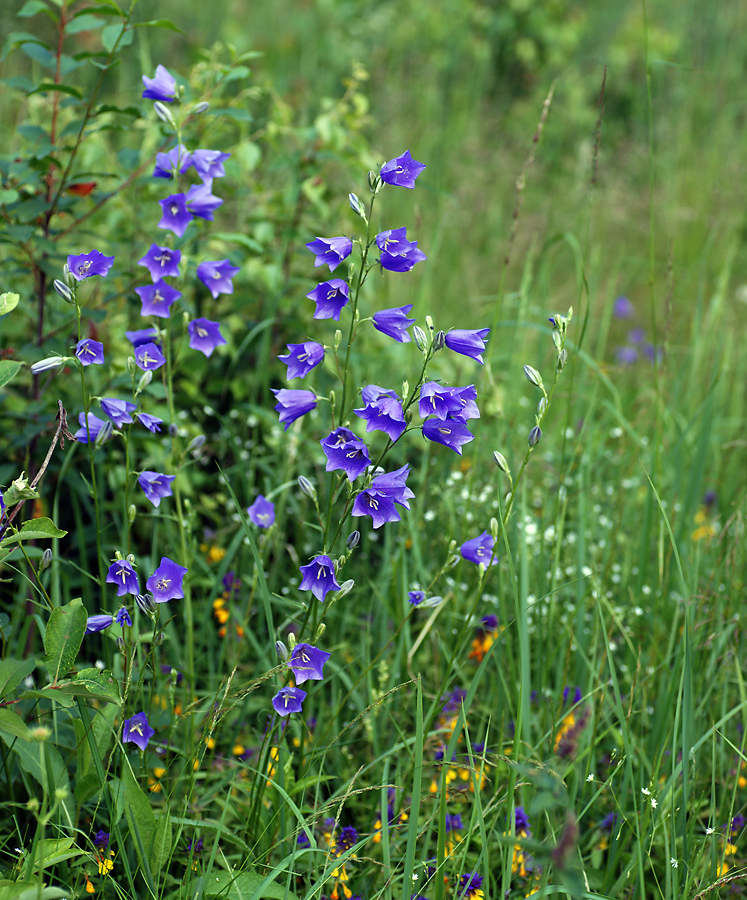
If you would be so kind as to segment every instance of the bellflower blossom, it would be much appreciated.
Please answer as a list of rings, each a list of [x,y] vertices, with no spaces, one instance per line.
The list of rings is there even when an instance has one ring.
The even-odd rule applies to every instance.
[[[316,342],[309,341],[299,344],[287,344],[288,353],[277,358],[287,366],[287,379],[304,378],[318,365],[324,360],[324,346]]]
[[[138,482],[146,497],[153,505],[157,509],[162,499],[172,495],[171,483],[176,477],[152,471],[142,471],[138,477]]]
[[[232,280],[235,275],[240,271],[239,267],[232,266],[228,259],[214,261],[206,261],[199,264],[197,268],[197,276],[208,289],[215,300],[221,293],[232,294],[234,290]]]
[[[301,684],[308,680],[323,680],[323,665],[331,658],[331,654],[306,643],[299,643],[294,647],[287,665],[294,673],[296,684]]]
[[[157,153],[156,158],[156,164],[151,177],[157,178],[170,179],[175,177],[175,173],[184,173],[192,164],[192,159],[191,155],[183,144],[178,144],[167,153]]]
[[[486,339],[490,329],[485,328],[476,330],[458,329],[453,329],[445,333],[445,345],[452,351],[466,356],[473,359],[481,364],[485,364],[481,353],[486,347]]]
[[[126,401],[119,400],[115,398],[101,398],[100,403],[102,409],[105,414],[113,423],[117,428],[121,428],[125,424],[131,424],[133,420],[130,413],[136,409],[136,404]]]
[[[135,288],[135,291],[141,299],[141,316],[153,315],[157,317],[166,318],[170,317],[170,305],[182,296],[181,292],[163,280],[159,280],[152,284]]]
[[[141,77],[145,88],[140,96],[144,99],[150,99],[165,102],[172,102],[175,98],[177,86],[174,78],[163,65],[158,65],[155,73],[155,77],[151,79],[144,75]]]
[[[282,717],[286,716],[292,713],[298,713],[302,711],[302,704],[308,694],[301,689],[296,687],[284,687],[273,697],[272,702],[273,707],[278,714]]]
[[[387,309],[379,311],[372,316],[373,326],[380,332],[399,342],[406,343],[411,341],[411,337],[407,330],[416,320],[406,316],[412,308],[412,303],[403,307]]]
[[[480,414],[475,401],[477,393],[474,385],[450,388],[441,385],[433,380],[425,383],[421,386],[420,398],[418,402],[418,409],[421,417],[426,418],[431,414],[442,420],[450,417],[459,421],[465,421],[472,418],[480,418]]]
[[[331,318],[339,322],[341,311],[349,301],[349,288],[346,282],[341,279],[332,279],[329,281],[318,284],[316,288],[309,292],[306,297],[316,302],[316,309],[312,318],[319,320]]]
[[[190,212],[195,216],[200,217],[209,221],[213,221],[213,211],[223,204],[223,200],[212,194],[210,185],[203,183],[204,184],[190,186],[186,196],[186,201]]]
[[[118,611],[116,615],[115,620],[120,627],[124,628],[125,626],[132,627],[132,621],[129,613],[126,607],[122,606]]]
[[[145,371],[151,371],[159,368],[165,364],[166,359],[156,344],[151,342],[136,346],[134,352],[135,362],[138,367]]]
[[[81,443],[89,443],[89,433],[91,442],[95,442],[98,435],[101,429],[107,423],[89,411],[87,421],[87,428],[86,425],[86,414],[81,412],[78,417],[80,428],[74,435],[75,439]]]
[[[191,154],[190,161],[190,165],[194,167],[199,177],[204,184],[211,186],[214,178],[225,177],[225,170],[223,163],[232,154],[208,149],[197,149]]]
[[[188,323],[188,330],[190,338],[189,343],[190,348],[198,350],[203,353],[206,357],[210,357],[213,351],[216,347],[227,343],[225,338],[221,335],[219,323],[203,318],[197,318]]]
[[[448,416],[444,419],[434,418],[429,418],[422,424],[422,433],[430,441],[439,443],[452,449],[460,455],[462,454],[462,446],[474,440],[474,436],[463,422]]]
[[[179,277],[179,263],[181,259],[181,251],[152,244],[147,253],[137,263],[148,270],[154,283],[166,277]]]
[[[495,540],[487,531],[483,531],[478,537],[469,540],[462,544],[459,550],[462,557],[466,560],[476,564],[493,565],[498,564],[498,559],[497,555],[493,555]]]
[[[90,339],[83,339],[77,343],[75,353],[80,362],[84,367],[93,364],[103,364],[104,360],[103,343]]]
[[[112,583],[117,585],[117,595],[122,596],[126,594],[132,594],[137,595],[139,592],[139,584],[137,575],[131,563],[125,559],[116,560],[109,568],[106,578],[106,583]]]
[[[157,223],[157,227],[163,229],[170,230],[179,237],[182,237],[193,218],[193,214],[187,207],[186,196],[182,193],[177,193],[159,201],[163,214],[161,220]]]
[[[401,401],[395,392],[371,384],[364,387],[361,393],[365,406],[359,409],[353,410],[356,415],[366,421],[366,431],[380,430],[387,434],[390,439],[394,442],[400,437],[407,427],[404,416]]]
[[[85,634],[97,633],[109,627],[114,621],[114,617],[106,614],[89,616],[87,619]]]
[[[372,479],[371,484],[356,496],[353,506],[351,516],[371,516],[374,529],[390,521],[399,521],[401,517],[395,504],[402,505],[405,509],[410,510],[408,500],[414,498],[414,494],[406,485],[406,480],[410,470],[410,466],[406,465],[390,473],[383,473]]]
[[[146,581],[146,589],[151,592],[156,603],[163,603],[175,599],[184,598],[183,581],[188,569],[177,564],[168,558],[162,557],[160,565]]]
[[[259,494],[252,505],[247,508],[247,512],[251,521],[258,527],[263,528],[268,528],[275,522],[275,504],[266,499],[263,495]]]
[[[309,590],[322,603],[329,591],[338,591],[342,588],[336,579],[333,562],[328,555],[318,555],[308,564],[299,568],[303,578],[298,590]]]
[[[125,335],[135,349],[146,343],[155,342],[157,335],[157,330],[153,327],[130,331],[125,331]],[[160,345],[156,344],[160,348]]]
[[[396,272],[406,272],[412,270],[415,264],[427,259],[424,253],[418,249],[417,241],[408,241],[406,237],[406,227],[385,231],[377,234],[375,240],[380,252],[379,264],[386,270]]]
[[[90,253],[77,255],[69,255],[67,258],[67,265],[72,276],[79,282],[94,275],[99,275],[103,277],[107,275],[114,261],[114,256],[108,257],[104,256],[100,251],[94,249]]]
[[[315,408],[317,404],[316,396],[312,391],[288,389],[271,389],[278,402],[274,408],[279,414],[279,421],[285,424],[285,431],[292,422]]]
[[[163,422],[162,418],[145,413],[137,412],[135,414],[141,424],[151,432],[154,433],[161,431],[160,427]]]
[[[634,314],[635,310],[633,305],[627,296],[618,296],[614,302],[613,307],[613,316],[618,319],[630,319]]]
[[[149,725],[145,712],[140,712],[124,722],[122,739],[122,743],[132,742],[136,744],[140,750],[145,750],[151,737],[155,734],[155,730]]]
[[[371,462],[367,448],[364,442],[357,438],[353,432],[344,427],[339,427],[330,433],[328,437],[320,441],[323,450],[327,458],[326,471],[343,470],[351,483],[364,472]]]
[[[315,255],[315,268],[327,264],[331,272],[352,253],[352,240],[345,235],[328,239],[317,237],[314,241],[306,243],[306,247]]]
[[[380,170],[381,180],[390,185],[414,189],[416,179],[427,166],[411,158],[410,150],[406,150],[402,155],[383,164]]]

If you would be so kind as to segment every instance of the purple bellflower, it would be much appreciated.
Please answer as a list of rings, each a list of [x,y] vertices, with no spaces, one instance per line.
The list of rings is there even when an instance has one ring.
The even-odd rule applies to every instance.
[[[463,422],[448,416],[444,419],[434,418],[429,418],[422,424],[422,433],[430,441],[439,443],[452,449],[460,455],[462,454],[462,446],[474,440],[474,436]]]
[[[383,164],[380,170],[381,180],[391,185],[414,189],[416,179],[427,166],[411,158],[410,150],[406,150],[402,155]]]
[[[90,339],[83,339],[76,344],[75,355],[83,366],[87,366],[93,364],[103,364],[104,360],[103,343]]]
[[[151,177],[157,178],[170,179],[178,173],[184,173],[192,163],[191,155],[183,144],[178,144],[167,153],[157,153],[156,158],[156,164]]]
[[[163,214],[161,220],[157,223],[157,227],[163,229],[169,230],[181,238],[192,220],[193,214],[187,207],[186,196],[182,193],[177,193],[159,201]]]
[[[122,606],[118,611],[115,618],[116,623],[122,627],[132,627],[132,621],[129,613],[126,607]]]
[[[86,634],[97,633],[109,627],[114,621],[114,617],[106,614],[101,614],[88,617],[85,632]]]
[[[315,256],[315,268],[327,264],[331,272],[352,253],[352,240],[346,236],[339,236],[327,239],[319,237],[305,245]]]
[[[364,442],[357,438],[353,432],[344,427],[339,427],[330,433],[328,437],[320,441],[323,450],[327,458],[326,471],[343,470],[351,483],[364,472],[371,462],[367,448]]]
[[[419,413],[424,419],[431,415],[441,419],[451,418],[462,421],[473,418],[479,418],[480,414],[475,401],[477,393],[476,388],[472,385],[460,388],[451,388],[443,386],[433,380],[422,384],[418,405]]]
[[[107,275],[114,261],[114,256],[108,257],[104,256],[100,251],[94,249],[90,253],[78,255],[69,255],[67,259],[67,264],[71,274],[78,282],[94,275],[100,275],[103,277]]]
[[[287,665],[294,673],[296,684],[301,684],[308,680],[323,680],[323,665],[331,658],[331,654],[306,643],[298,643],[293,650]]]
[[[424,602],[426,598],[426,592],[422,590],[412,590],[408,592],[408,602],[414,606],[418,606]]]
[[[215,300],[221,294],[232,294],[234,290],[232,280],[235,275],[240,271],[239,267],[232,266],[228,258],[217,261],[206,261],[199,264],[197,268],[197,276],[208,289]]]
[[[354,409],[355,414],[366,421],[366,432],[380,430],[387,434],[392,441],[396,441],[400,437],[407,427],[403,413],[401,401],[394,391],[386,390],[376,385],[371,384],[363,388],[361,393],[365,406],[359,409]]]
[[[292,422],[315,408],[317,404],[316,396],[312,391],[288,389],[271,389],[278,402],[274,408],[279,414],[279,421],[285,424],[285,431]]]
[[[143,426],[153,433],[160,432],[160,427],[163,422],[161,418],[149,414],[137,412],[135,415]]]
[[[639,355],[638,348],[627,345],[625,346],[618,346],[615,350],[615,357],[618,364],[622,366],[626,366],[633,365],[637,360]]]
[[[135,292],[139,295],[142,303],[141,310],[141,316],[151,315],[167,319],[170,315],[170,305],[182,296],[180,292],[162,279],[152,284],[135,288]]]
[[[190,338],[189,343],[190,348],[198,350],[202,353],[209,358],[218,345],[227,344],[226,339],[221,335],[219,323],[203,318],[199,318],[191,321],[188,325],[188,330]]]
[[[417,241],[407,241],[405,226],[401,228],[385,231],[378,234],[375,239],[377,245],[380,251],[380,257],[379,262],[384,269],[395,272],[406,272],[412,270],[415,264],[427,259],[424,253],[417,248]]]
[[[123,559],[114,561],[109,569],[106,578],[106,583],[112,583],[117,585],[117,595],[122,596],[126,594],[132,594],[137,595],[139,592],[139,584],[137,575],[131,563],[126,560]]]
[[[151,371],[160,368],[166,361],[164,356],[156,344],[151,342],[136,346],[134,353],[135,362],[138,367],[145,371]]]
[[[155,73],[155,77],[151,79],[144,75],[141,77],[145,88],[140,96],[144,99],[150,99],[165,102],[171,102],[175,99],[176,89],[176,82],[174,78],[163,65],[158,65]]]
[[[188,189],[186,200],[190,212],[195,216],[205,219],[209,221],[213,221],[213,211],[223,204],[223,200],[211,193],[211,186],[205,183],[198,185],[194,185]]]
[[[179,277],[179,263],[181,259],[181,251],[153,244],[145,255],[137,263],[148,269],[153,282],[157,282],[165,277]]]
[[[94,836],[92,840],[94,845],[99,849],[107,849],[110,839],[110,833],[107,833],[100,829]]]
[[[411,337],[407,330],[416,320],[406,316],[412,308],[412,303],[402,307],[382,310],[374,314],[372,318],[374,327],[380,332],[399,342],[406,343],[411,341]]]
[[[263,528],[268,528],[275,522],[275,504],[267,500],[263,495],[259,494],[252,505],[247,508],[247,512],[251,521],[258,527]]]
[[[338,591],[342,588],[336,579],[333,562],[328,555],[318,555],[308,564],[299,568],[303,578],[298,590],[310,590],[319,601],[323,602],[327,593],[331,591]]]
[[[462,544],[459,551],[463,558],[478,565],[482,563],[486,566],[489,564],[494,565],[498,563],[498,559],[497,555],[493,555],[494,545],[494,539],[487,531],[483,531],[478,537],[469,540]]]
[[[131,424],[133,420],[130,413],[136,409],[136,404],[126,401],[119,400],[115,398],[101,398],[100,403],[102,409],[105,414],[113,423],[117,428],[121,428],[125,424]]]
[[[621,296],[616,298],[613,305],[613,316],[618,319],[630,319],[634,314],[635,310],[633,305],[627,296]]]
[[[106,424],[105,421],[99,418],[92,413],[88,412],[87,424],[86,428],[86,417],[85,413],[81,412],[78,417],[80,428],[74,435],[77,441],[81,443],[89,443],[89,436],[92,443],[95,441],[102,427]]]
[[[319,320],[331,318],[339,322],[341,311],[349,301],[349,288],[346,282],[341,279],[332,279],[329,281],[318,284],[316,288],[307,294],[306,297],[316,302],[316,309],[312,318]]]
[[[308,341],[300,344],[287,344],[288,354],[277,358],[287,366],[287,379],[304,378],[324,359],[324,346],[316,342]]]
[[[308,693],[297,687],[284,687],[273,697],[272,702],[273,707],[280,717],[286,716],[292,713],[298,713],[302,711],[302,704]]]
[[[151,737],[155,734],[155,730],[150,727],[145,712],[140,712],[124,722],[122,741],[123,743],[132,742],[136,744],[140,750],[145,750]]]
[[[158,333],[154,327],[131,331],[125,331],[125,335],[135,349],[146,343],[155,342]]]
[[[231,154],[209,149],[197,149],[191,154],[190,165],[194,167],[199,177],[203,183],[210,186],[214,178],[225,177],[225,170],[223,163]]]
[[[408,500],[413,498],[414,494],[406,485],[406,479],[411,469],[408,464],[393,472],[381,474],[372,479],[371,484],[356,496],[353,506],[351,516],[371,516],[374,529],[390,521],[399,521],[401,517],[395,504],[401,505],[406,509],[410,509]]]
[[[485,364],[481,353],[486,347],[486,339],[490,329],[484,328],[475,330],[453,329],[445,333],[445,345],[452,351],[466,356],[475,360],[481,364]]]
[[[146,497],[153,505],[157,509],[162,499],[172,495],[172,491],[171,484],[176,476],[163,474],[153,471],[142,471],[138,477],[138,482]]]
[[[183,586],[183,581],[188,569],[177,564],[168,558],[162,557],[160,565],[146,581],[146,589],[151,592],[156,603],[163,603],[175,599],[180,599],[184,597]]]

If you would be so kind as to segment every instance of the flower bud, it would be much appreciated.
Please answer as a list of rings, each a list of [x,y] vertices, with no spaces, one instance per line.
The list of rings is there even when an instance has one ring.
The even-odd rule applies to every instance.
[[[434,331],[434,323],[432,318],[430,315],[426,315],[425,318],[426,325],[431,333],[435,332]]]
[[[531,449],[538,444],[540,440],[542,435],[540,427],[535,425],[530,431],[528,437],[528,443]]]
[[[295,647],[297,643],[297,638],[295,632],[290,631],[288,635],[289,651],[292,652]]]
[[[160,645],[164,642],[165,638],[165,634],[163,631],[159,631],[158,633],[154,635],[153,646],[156,647]]]
[[[542,389],[543,385],[542,379],[538,371],[529,365],[524,365],[523,369],[526,377],[529,382],[536,387]]]
[[[309,479],[302,475],[298,477],[298,484],[301,491],[307,496],[315,502],[317,496],[315,487]]]
[[[315,633],[314,640],[318,640],[322,638],[326,630],[326,623],[323,622],[319,624]]]
[[[561,333],[557,330],[553,330],[552,335],[552,340],[555,347],[558,351],[561,349],[562,341],[562,337]]]
[[[73,275],[70,270],[68,265],[64,263],[63,268],[63,278],[64,282],[71,290],[74,294],[77,284],[77,279]]]
[[[137,373],[138,369],[134,357],[128,357],[126,363],[128,372],[132,377]]]
[[[336,329],[335,334],[334,332],[333,346],[335,353],[338,350],[342,340],[342,332],[340,329]]]
[[[365,208],[355,193],[349,193],[349,202],[352,210],[361,218],[366,222],[366,217]]]
[[[381,188],[383,184],[378,173],[369,170],[368,175],[368,183],[370,191],[374,194],[378,193]]]
[[[438,331],[435,337],[433,346],[435,351],[440,351],[445,345],[445,331]]]
[[[66,358],[59,356],[51,356],[37,362],[30,366],[30,370],[32,374],[36,375],[46,371],[55,370],[61,368],[64,363]]]
[[[111,438],[113,431],[113,423],[108,419],[100,429],[95,439],[95,448],[101,448]]]
[[[433,596],[426,599],[420,604],[421,608],[430,608],[438,606],[444,599],[440,596]]]
[[[29,732],[29,737],[31,741],[38,742],[46,742],[52,735],[51,729],[45,726],[36,726],[38,727],[31,728]]]
[[[289,656],[287,647],[282,641],[278,640],[275,645],[276,651],[280,659],[284,662],[286,662]]]
[[[128,510],[128,520],[130,525],[133,524],[136,517],[137,509],[134,503],[129,505]]]
[[[153,377],[153,370],[146,370],[142,375],[139,380],[137,386],[135,394],[137,395],[146,389],[151,382]]]
[[[452,568],[459,563],[461,557],[459,554],[453,553],[448,557],[446,562],[444,566],[444,571]]]
[[[47,547],[44,551],[42,555],[39,567],[39,572],[43,572],[50,567],[53,559],[53,554],[51,549]]]
[[[541,419],[546,410],[547,406],[547,401],[545,397],[542,397],[539,402],[537,408],[537,417]]]
[[[407,398],[409,393],[409,382],[405,379],[402,384],[402,397],[404,401]]]
[[[176,123],[170,110],[160,101],[155,101],[153,105],[154,111],[159,118],[173,127],[176,128]]]
[[[495,517],[491,517],[489,524],[489,531],[494,540],[497,539],[499,530],[499,525],[498,521]]]
[[[200,450],[204,445],[206,441],[206,436],[203,434],[201,434],[192,439],[186,448],[186,452],[195,452]]]
[[[155,601],[152,594],[147,593],[145,594],[140,594],[136,595],[135,600],[137,607],[145,614],[151,616],[155,613],[156,607]]]
[[[167,430],[170,437],[175,438],[178,434],[178,425],[172,422],[169,425]]]
[[[118,650],[120,653],[124,653],[126,648],[125,642],[121,635],[115,638],[115,642]]]
[[[210,106],[209,102],[205,101],[201,101],[194,106],[190,114],[199,115],[207,111]]]
[[[493,451],[493,458],[495,463],[501,471],[510,476],[510,469],[504,456],[498,451]]]
[[[415,325],[413,328],[413,339],[416,345],[421,351],[425,351],[427,347],[427,338],[425,332],[419,326]]]
[[[75,303],[75,299],[73,291],[60,279],[55,279],[53,282],[53,286],[58,295],[67,302],[73,304]]]
[[[348,535],[346,542],[346,546],[351,550],[355,548],[359,545],[361,538],[360,531],[354,530]]]
[[[557,371],[562,371],[567,363],[568,355],[567,350],[563,349],[559,354],[557,362]]]
[[[353,588],[355,583],[353,579],[348,579],[342,583],[341,588],[337,593],[337,598],[341,598],[348,594]]]

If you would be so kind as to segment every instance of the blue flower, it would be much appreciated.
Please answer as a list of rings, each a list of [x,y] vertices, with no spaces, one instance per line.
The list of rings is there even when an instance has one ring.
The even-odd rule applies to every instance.
[[[104,364],[104,359],[103,344],[97,341],[90,339],[83,339],[77,343],[76,347],[75,354],[83,366],[87,366],[93,364]]]
[[[219,151],[206,149],[197,149],[191,154],[190,165],[194,167],[198,175],[205,185],[211,185],[214,178],[225,176],[225,169],[223,163],[232,154]]]
[[[125,559],[115,560],[109,568],[106,579],[106,583],[112,583],[117,585],[117,595],[122,596],[126,594],[138,595],[139,591],[138,577],[131,563]]]
[[[100,251],[94,249],[90,253],[78,255],[69,255],[67,259],[67,264],[71,274],[78,282],[94,275],[100,275],[103,277],[107,275],[114,261],[114,256],[108,257],[104,256]]]
[[[312,318],[319,320],[331,318],[338,322],[342,310],[349,301],[349,288],[346,282],[341,279],[333,279],[329,281],[318,284],[316,288],[309,292],[306,297],[316,302],[316,309]]]
[[[124,722],[123,730],[122,743],[132,742],[136,744],[140,750],[145,750],[151,737],[155,734],[155,730],[150,727],[145,713],[140,712]]]
[[[135,413],[136,416],[143,426],[153,433],[160,431],[160,427],[163,422],[163,420],[158,417],[144,413]]]
[[[122,627],[126,626],[131,628],[132,624],[131,618],[127,609],[124,605],[118,611],[114,620]]]
[[[299,568],[303,576],[299,590],[309,590],[322,603],[329,591],[338,591],[342,588],[336,579],[333,562],[328,555],[318,555],[308,564]]]
[[[124,424],[131,424],[133,420],[130,413],[136,409],[136,404],[126,401],[119,400],[115,398],[101,398],[100,403],[102,409],[106,415],[113,423],[117,428],[121,428]]]
[[[288,662],[288,666],[294,673],[296,684],[300,684],[308,680],[323,680],[323,665],[331,658],[331,654],[306,643],[300,643],[295,646]]]
[[[250,519],[257,527],[264,528],[268,528],[275,522],[275,505],[260,494],[251,506],[247,510]]]
[[[292,713],[298,713],[302,711],[302,704],[308,693],[297,687],[284,687],[273,697],[272,702],[273,707],[279,716],[286,716]]]
[[[151,371],[159,368],[165,364],[166,360],[157,345],[153,342],[137,345],[134,351],[135,362],[138,367],[145,371]]]
[[[277,358],[287,366],[287,379],[303,378],[324,360],[324,346],[316,342],[309,341],[299,344],[287,344],[288,353]]]
[[[213,211],[223,204],[223,200],[211,193],[211,186],[206,183],[190,186],[186,196],[186,201],[190,212],[194,215],[209,221],[213,221]]]
[[[152,284],[135,288],[135,292],[139,295],[142,302],[141,311],[142,316],[152,315],[158,317],[169,318],[171,304],[182,296],[181,292],[163,280],[159,280]]]
[[[146,588],[151,592],[155,603],[163,603],[173,599],[180,599],[184,597],[183,580],[188,571],[186,567],[180,566],[168,558],[162,557],[160,564],[153,574],[146,580]]]
[[[175,99],[176,89],[176,82],[174,78],[163,65],[158,65],[156,69],[155,77],[151,79],[143,75],[142,80],[145,88],[141,95],[143,99],[150,99],[165,102],[171,102]]]
[[[172,491],[171,484],[176,477],[152,471],[142,471],[138,477],[138,482],[146,497],[157,509],[162,499],[172,495]]]
[[[394,391],[387,390],[376,385],[371,384],[363,388],[361,393],[365,406],[361,408],[353,410],[356,415],[366,421],[366,431],[382,430],[393,442],[400,437],[407,427],[400,399]]]
[[[157,153],[156,158],[156,164],[151,177],[169,179],[175,177],[175,173],[184,173],[192,163],[191,156],[183,144],[178,144],[171,150],[165,153]]]
[[[148,270],[154,283],[166,277],[179,277],[179,263],[181,259],[181,251],[153,244],[145,255],[137,262]]]
[[[315,268],[327,264],[331,272],[352,253],[352,240],[344,235],[327,239],[319,237],[305,245],[315,256]]]
[[[177,193],[159,201],[163,214],[161,219],[157,224],[158,228],[169,230],[176,234],[178,237],[182,237],[193,218],[193,214],[187,207],[186,198],[183,193]]]
[[[469,357],[484,365],[482,352],[486,347],[486,339],[490,329],[484,328],[475,330],[463,329],[453,329],[445,333],[445,345],[452,351]]]
[[[317,404],[316,396],[312,391],[287,389],[271,389],[278,401],[277,405],[273,408],[279,413],[279,421],[285,424],[285,431],[292,422],[315,408]]]
[[[188,325],[188,330],[190,338],[189,343],[190,348],[200,350],[206,357],[210,357],[215,347],[228,343],[222,335],[220,331],[220,324],[205,318],[199,318],[191,321]]]
[[[241,269],[232,265],[228,259],[216,261],[204,261],[197,266],[197,276],[209,290],[214,299],[223,293],[232,294],[234,289],[232,279]]]
[[[352,516],[371,516],[374,530],[388,522],[401,520],[397,505],[401,505],[406,509],[410,509],[408,500],[413,498],[414,494],[406,485],[406,479],[409,473],[410,467],[406,465],[391,473],[384,473],[373,478],[369,486],[363,490],[356,496],[351,513]]]
[[[498,560],[497,555],[493,555],[494,543],[494,539],[486,530],[482,534],[477,537],[464,542],[459,549],[460,553],[463,558],[476,564],[493,565],[497,564]]]
[[[351,431],[344,427],[339,427],[331,432],[328,437],[320,441],[323,450],[327,458],[326,471],[343,470],[351,482],[365,471],[370,464],[370,459],[366,445]]]
[[[448,415],[445,419],[429,418],[422,424],[422,432],[425,437],[433,442],[439,443],[452,449],[460,455],[462,454],[462,446],[474,440],[474,436],[463,422]]]
[[[401,343],[411,342],[411,338],[407,330],[416,320],[406,316],[412,308],[412,304],[401,307],[382,310],[374,314],[372,319],[375,329]]]
[[[426,166],[412,158],[409,149],[400,156],[383,164],[380,170],[381,180],[391,185],[414,189],[416,179]]]
[[[81,412],[78,417],[80,428],[74,435],[77,441],[81,443],[88,443],[90,434],[90,441],[94,443],[102,428],[106,423],[92,413],[89,412],[86,420],[86,414]]]
[[[379,262],[382,268],[395,272],[405,272],[409,271],[419,262],[427,259],[424,253],[418,249],[417,241],[408,241],[406,237],[406,227],[382,232],[377,235],[375,240],[380,252]]]
[[[102,614],[100,615],[95,615],[87,618],[87,621],[85,633],[87,634],[99,632],[109,627],[114,622],[114,618],[110,615]]]
[[[453,388],[445,387],[434,381],[429,381],[422,385],[418,404],[419,414],[424,418],[435,416],[440,419],[450,418],[460,421],[465,421],[472,418],[479,418],[480,414],[475,401],[477,393],[474,385]]]

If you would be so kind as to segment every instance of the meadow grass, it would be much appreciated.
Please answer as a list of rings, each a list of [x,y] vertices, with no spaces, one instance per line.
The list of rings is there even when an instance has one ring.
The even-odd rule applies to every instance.
[[[178,22],[188,36],[142,28],[102,88],[112,102],[142,105],[130,128],[106,111],[80,151],[80,177],[98,181],[92,200],[77,199],[46,233],[3,232],[4,289],[22,296],[2,320],[4,361],[31,364],[95,333],[105,344],[108,366],[31,375],[22,368],[4,385],[2,487],[39,471],[51,439],[58,396],[73,419],[96,395],[131,397],[166,420],[160,437],[127,426],[100,447],[70,442],[56,450],[38,493],[22,509],[30,539],[2,547],[0,790],[7,815],[0,829],[0,898],[67,896],[285,898],[469,898],[504,896],[715,898],[741,889],[747,780],[741,610],[745,586],[745,291],[738,31],[746,14],[736,6],[718,15],[693,4],[575,10],[574,34],[559,33],[551,4],[530,4],[540,19],[518,20],[511,35],[555,49],[543,65],[505,61],[498,20],[476,4],[411,2],[361,11],[353,4],[257,6],[250,30],[239,32],[240,11],[200,7]],[[371,329],[353,344],[343,387],[330,360],[308,379],[320,396],[335,396],[283,431],[269,389],[291,387],[277,358],[292,341],[335,342],[335,324],[312,319],[306,295],[319,275],[303,245],[318,235],[362,233],[346,193],[370,200],[365,173],[408,148],[428,166],[412,192],[388,186],[377,197],[371,232],[406,225],[430,258],[406,275],[373,271],[360,296],[361,315],[411,303],[420,328],[429,314],[438,329],[492,327],[484,366],[444,349],[434,354],[428,375],[450,385],[475,384],[481,415],[461,456],[413,431],[396,442],[383,467],[410,466],[411,508],[379,529],[341,518],[347,493],[318,448],[344,395],[376,383],[403,395],[418,381],[423,355]],[[150,180],[150,157],[172,137],[139,98],[141,77],[161,62],[185,79],[195,103],[224,69],[226,50],[197,51],[214,38],[266,53],[210,99],[229,112],[185,125],[185,144],[232,151],[215,224],[191,228],[181,246],[190,262],[226,255],[242,267],[234,293],[214,301],[185,282],[183,309],[220,322],[229,344],[196,361],[180,319],[141,319],[132,289],[143,280],[136,263],[153,240],[164,184]],[[120,602],[104,579],[115,552],[133,553],[143,582],[165,555],[189,569],[183,597],[149,609],[125,597],[134,625],[72,638],[59,622],[115,610]],[[303,712],[280,719],[270,701],[290,676],[275,645],[294,635],[330,652],[322,683],[307,682]],[[67,257],[96,247],[116,255],[115,277],[83,283],[71,306],[48,287]],[[166,323],[167,364],[139,394],[124,330]],[[7,161],[39,137],[26,129],[4,157],[3,190],[29,185],[21,202],[4,195],[6,225],[24,226],[40,213],[13,205],[45,197],[44,168],[37,182]],[[345,561],[338,575],[355,586],[320,602],[299,589],[299,568],[323,550]],[[50,93],[2,99],[4,121],[49,129]],[[152,510],[133,478],[142,469],[174,472],[174,495]],[[484,531],[495,536],[495,566],[476,567],[458,549]],[[527,441],[542,394],[524,375],[525,364],[541,372],[550,401],[531,455]],[[143,711],[156,734],[143,752],[124,740],[123,723]],[[557,375],[550,317],[569,310],[566,366]],[[246,512],[259,492],[275,503],[273,527],[259,529]],[[92,204],[143,164],[143,175],[92,214]],[[46,330],[37,338],[39,271],[47,272]],[[16,53],[5,62],[5,76],[43,77]],[[78,109],[73,103],[57,111],[70,139]],[[416,607],[407,600],[413,589],[442,600]],[[41,515],[68,533],[31,530]],[[156,18],[161,8],[143,1],[137,17]],[[99,830],[111,835],[106,849],[92,842]],[[354,526],[362,532],[358,547],[345,544]],[[608,57],[603,108],[598,100]]]

